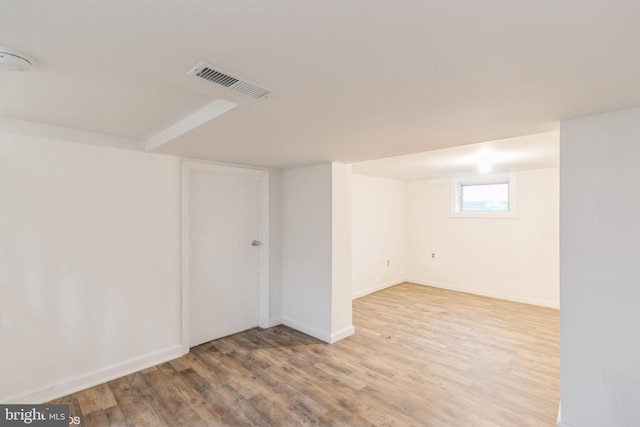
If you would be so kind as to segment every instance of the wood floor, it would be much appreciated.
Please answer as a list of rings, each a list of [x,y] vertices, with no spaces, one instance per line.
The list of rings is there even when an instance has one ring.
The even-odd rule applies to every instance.
[[[52,403],[70,404],[70,416],[81,416],[84,426],[289,426],[310,425],[333,426],[498,426],[502,427],[555,426],[559,399],[559,312],[555,310],[410,284],[402,284],[353,301],[353,314],[356,334],[330,346],[284,326],[263,330],[257,328],[196,347],[186,356],[56,400]]]

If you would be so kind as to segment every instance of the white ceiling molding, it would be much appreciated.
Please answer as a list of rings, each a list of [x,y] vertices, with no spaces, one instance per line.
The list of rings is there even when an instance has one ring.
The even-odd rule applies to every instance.
[[[222,99],[218,99],[181,120],[177,122],[155,135],[146,140],[144,149],[148,152],[152,151],[165,144],[196,128],[201,126],[219,116],[236,107],[238,104]]]
[[[144,151],[144,141],[137,139],[122,137],[87,131],[21,120],[0,117],[0,132],[17,135],[70,142],[88,144],[137,151]]]

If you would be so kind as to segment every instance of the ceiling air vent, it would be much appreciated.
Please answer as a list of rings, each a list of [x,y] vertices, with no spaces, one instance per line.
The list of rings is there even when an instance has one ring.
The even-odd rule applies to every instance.
[[[204,62],[199,62],[186,74],[195,76],[244,94],[256,98],[262,98],[274,92],[272,90],[262,87],[254,83],[211,65]]]

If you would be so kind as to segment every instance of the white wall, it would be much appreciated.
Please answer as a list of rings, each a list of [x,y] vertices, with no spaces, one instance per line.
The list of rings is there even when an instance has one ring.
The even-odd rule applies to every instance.
[[[25,125],[19,134],[0,131],[0,343],[0,402],[42,402],[180,355],[181,304],[180,249],[180,165],[177,157],[109,148],[61,140],[66,134],[102,142],[91,133],[52,132],[49,139],[38,125],[32,129]],[[281,172],[270,171],[270,262],[271,324],[280,323],[282,301]]]
[[[270,326],[274,326],[282,323],[282,301],[283,297],[282,288],[282,171],[278,170],[269,170],[269,274],[270,308]]]
[[[332,342],[352,333],[350,306],[351,301],[350,266],[334,258],[334,252],[345,255],[347,264],[351,261],[349,225],[343,223],[350,220],[350,203],[348,166],[325,163],[317,165],[290,169],[283,171],[283,323],[327,342]],[[334,328],[334,320],[339,322]],[[344,236],[339,237],[341,230]]]
[[[352,210],[351,165],[332,163],[332,200],[331,204],[332,216],[332,299],[331,307],[332,317],[330,343],[354,334],[354,328],[352,322],[352,251],[351,230]]]
[[[0,134],[0,317],[2,331],[0,401],[23,400],[35,401],[57,394],[46,388],[60,384],[73,387],[93,378],[108,376],[120,368],[153,363],[180,355],[180,232],[179,163],[178,158],[4,134]]]
[[[405,183],[401,181],[353,174],[352,179],[352,247],[353,275],[352,273],[353,299],[405,281],[404,261],[405,252]]]
[[[494,297],[558,308],[559,302],[559,197],[558,168],[517,172],[517,219],[450,218],[450,187],[448,178],[406,182],[406,276],[408,281]]]
[[[561,125],[561,375],[562,425],[577,427],[616,427],[640,425],[640,270],[639,265],[640,219],[640,108],[564,121]]]
[[[331,284],[332,276],[331,259],[332,255],[331,237],[332,233],[331,226],[331,163],[325,163],[306,167],[288,169],[283,172],[283,322],[288,325],[311,335],[327,341],[331,328]]]

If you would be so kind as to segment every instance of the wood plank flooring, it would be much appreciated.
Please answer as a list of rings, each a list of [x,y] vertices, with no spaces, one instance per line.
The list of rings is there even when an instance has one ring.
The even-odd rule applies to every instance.
[[[492,427],[555,426],[559,397],[559,312],[555,310],[405,283],[353,301],[353,314],[356,334],[331,346],[282,325],[262,331],[257,328],[195,347],[186,356],[56,400],[52,403],[70,404],[70,416],[80,416],[85,426],[421,426],[473,426]]]

